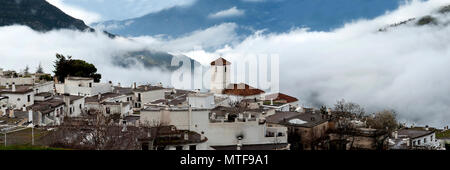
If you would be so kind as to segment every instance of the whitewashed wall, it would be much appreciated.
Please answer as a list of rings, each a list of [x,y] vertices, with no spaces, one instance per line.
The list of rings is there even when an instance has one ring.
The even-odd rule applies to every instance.
[[[38,84],[34,85],[33,88],[35,94],[46,92],[48,92],[54,94],[54,82],[44,82],[46,83]]]
[[[83,109],[85,108],[85,98],[84,98],[77,100],[73,101],[73,104],[69,105],[69,108],[67,108],[67,112],[69,117],[77,117],[81,116],[82,110]],[[72,114],[70,114],[70,108],[72,108]],[[81,109],[80,107],[81,104]]]
[[[27,107],[33,105],[34,103],[34,93],[32,92],[28,92],[30,93],[20,94],[3,94],[3,96],[5,96],[9,97],[8,104],[12,106],[15,106],[15,109],[22,109],[23,106]],[[30,96],[30,101],[28,101],[28,96]]]
[[[2,86],[6,86],[6,84],[13,85],[11,84],[15,83],[15,85],[30,85],[34,83],[34,78],[31,77],[27,78],[19,78],[21,77],[15,78],[10,78],[0,77],[0,85]]]

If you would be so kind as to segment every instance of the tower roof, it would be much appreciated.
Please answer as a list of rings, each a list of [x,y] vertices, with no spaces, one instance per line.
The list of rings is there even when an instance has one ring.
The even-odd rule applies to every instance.
[[[231,65],[231,62],[228,61],[221,57],[220,58],[212,62],[211,61],[211,66],[217,65],[218,66]]]

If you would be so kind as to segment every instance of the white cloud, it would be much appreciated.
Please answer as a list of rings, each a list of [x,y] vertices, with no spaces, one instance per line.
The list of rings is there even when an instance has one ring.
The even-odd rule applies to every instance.
[[[26,27],[18,26],[0,27],[0,48],[2,61],[1,66],[10,69],[18,69],[43,63],[46,72],[51,72],[55,53],[69,54],[96,64],[105,81],[112,80],[124,84],[139,80],[143,82],[153,82],[158,81],[169,82],[170,76],[160,71],[148,71],[140,65],[126,69],[114,66],[110,56],[144,48],[164,50],[175,53],[188,55],[206,64],[217,56],[232,58],[240,57],[231,54],[267,53],[280,55],[281,73],[281,90],[298,98],[307,105],[325,104],[331,106],[337,100],[343,98],[362,104],[371,112],[386,108],[396,109],[401,119],[429,125],[441,126],[450,124],[450,95],[450,82],[448,78],[450,58],[450,26],[422,26],[406,25],[391,29],[386,32],[378,32],[379,28],[414,17],[421,17],[448,3],[446,0],[436,0],[425,2],[415,1],[385,15],[372,20],[362,20],[347,24],[343,27],[330,32],[316,32],[303,29],[297,29],[281,34],[256,34],[236,44],[238,38],[234,32],[237,25],[229,23],[198,31],[190,35],[177,39],[154,37],[135,37],[131,40],[122,38],[112,40],[103,35],[66,30],[54,31],[44,34],[35,32]],[[221,47],[226,46],[214,52],[209,52],[202,49]],[[445,16],[440,20],[450,20],[450,16]]]
[[[204,30],[199,30],[189,34],[189,35],[175,39],[171,39],[154,37],[149,36],[135,37],[131,38],[144,43],[153,49],[174,52],[182,52],[199,49],[213,49],[222,48],[226,44],[231,44],[237,41],[238,37],[235,31],[237,25],[233,23],[225,23],[208,28]]]
[[[84,9],[75,6],[69,5],[68,5],[62,0],[48,0],[46,1],[57,7],[67,14],[75,18],[83,20],[88,25],[94,22],[97,22],[101,20],[102,18],[100,15],[94,12],[84,10]]]
[[[211,14],[210,13],[209,18],[215,18],[213,19],[220,18],[235,17],[244,15],[245,13],[245,11],[243,10],[241,10],[236,7],[232,7],[232,8],[217,12],[218,13]]]
[[[77,59],[82,59],[94,64],[102,75],[102,81],[106,82],[111,80],[115,83],[119,82],[123,85],[130,85],[135,81],[142,83],[153,82],[151,83],[163,82],[166,84],[170,84],[170,74],[162,71],[158,69],[148,70],[141,64],[134,65],[128,69],[116,66],[113,63],[112,56],[120,55],[130,51],[135,51],[145,49],[145,45],[141,43],[120,37],[113,40],[101,33],[96,33],[82,32],[70,30],[65,30],[51,31],[47,33],[38,33],[25,26],[9,26],[7,27],[0,27],[0,48],[2,61],[0,67],[6,69],[19,70],[25,68],[26,65],[30,66],[31,72],[41,62],[45,72],[52,73],[56,53],[60,53],[64,55],[70,55]]]
[[[60,53],[64,55],[70,55],[75,58],[85,60],[97,66],[98,72],[103,75],[102,81],[107,81],[120,82],[124,85],[136,81],[140,83],[153,82],[151,83],[162,82],[169,85],[171,76],[169,73],[156,69],[149,70],[139,63],[126,69],[117,66],[113,64],[113,56],[120,56],[126,53],[143,50],[162,51],[168,51],[177,55],[182,51],[188,51],[196,47],[200,49],[221,47],[224,44],[236,41],[237,37],[235,32],[236,24],[230,23],[226,23],[203,30],[199,30],[194,32],[187,36],[175,39],[156,37],[137,37],[125,38],[119,37],[112,39],[101,33],[94,33],[77,31],[64,29],[52,31],[45,33],[36,32],[25,26],[14,26],[0,27],[0,56],[3,60],[0,65],[0,68],[10,69],[19,71],[27,65],[33,70],[41,62],[46,72],[51,73],[53,69],[53,63],[56,53]]]
[[[282,34],[255,35],[248,38],[240,44],[225,48],[212,53],[197,51],[184,53],[191,56],[197,54],[210,58],[202,59],[211,61],[214,57],[223,56],[234,59],[241,56],[235,54],[280,54],[281,90],[297,97],[308,106],[325,104],[331,106],[338,100],[344,98],[348,100],[362,104],[369,111],[379,111],[383,109],[396,109],[399,113],[400,119],[404,121],[440,126],[448,125],[450,121],[450,81],[448,77],[450,72],[450,36],[450,26],[424,26],[420,27],[410,24],[390,29],[386,32],[378,32],[378,29],[387,25],[403,21],[412,17],[420,17],[432,13],[443,5],[448,5],[448,1],[442,0],[432,1],[413,1],[395,10],[373,20],[362,20],[347,24],[343,27],[330,32],[317,32],[304,29],[298,29]],[[440,17],[441,20],[450,20],[450,15]]]
[[[197,0],[61,0],[66,5],[75,6],[81,9],[88,11],[94,11],[103,17],[101,19],[102,21],[109,20],[122,20],[139,17],[151,13],[156,12],[173,7],[185,6],[193,4]]]

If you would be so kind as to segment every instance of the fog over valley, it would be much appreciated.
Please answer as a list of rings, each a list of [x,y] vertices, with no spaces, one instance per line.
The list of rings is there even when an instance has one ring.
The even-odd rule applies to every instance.
[[[400,121],[440,127],[450,123],[450,75],[450,11],[440,10],[450,4],[447,0],[434,0],[426,1],[412,0],[401,4],[397,9],[386,12],[375,18],[349,20],[342,25],[329,31],[310,29],[307,25],[295,27],[286,31],[272,32],[265,30],[254,30],[248,35],[240,33],[241,25],[235,22],[227,21],[177,36],[147,35],[122,35],[112,38],[98,30],[94,32],[65,29],[39,32],[22,25],[13,25],[0,27],[0,46],[1,68],[20,71],[28,65],[33,72],[40,62],[48,74],[52,72],[56,53],[72,56],[94,64],[102,75],[102,81],[112,81],[129,87],[133,82],[144,83],[162,83],[171,87],[171,71],[163,67],[156,67],[162,63],[169,65],[171,57],[188,57],[206,66],[213,60],[220,56],[232,60],[239,60],[247,54],[276,54],[280,56],[280,91],[297,97],[305,107],[319,107],[323,105],[332,107],[337,100],[344,99],[360,104],[370,113],[386,109],[397,110]],[[180,5],[161,5],[161,10]],[[98,22],[103,16],[99,16],[86,23]],[[128,17],[138,17],[145,14],[133,13]],[[232,17],[237,17],[247,14],[243,12]],[[53,1],[54,5],[63,2]],[[225,15],[227,11],[220,14]]]

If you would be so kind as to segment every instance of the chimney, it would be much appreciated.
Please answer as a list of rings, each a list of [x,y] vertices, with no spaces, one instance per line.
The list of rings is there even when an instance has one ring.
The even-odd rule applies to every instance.
[[[146,92],[148,90],[148,86],[145,86],[144,89]]]
[[[133,84],[133,89],[136,89],[137,87],[137,83],[135,81]]]
[[[238,139],[237,150],[241,150],[242,148],[242,137],[238,137]]]
[[[119,81],[118,86],[119,87],[121,87],[121,83]]]
[[[99,102],[100,101],[102,96],[101,95],[99,92],[98,97]]]
[[[70,94],[64,94],[63,96],[63,100],[65,103],[67,107],[67,110],[70,105],[71,100],[70,99]]]
[[[394,138],[397,139],[398,139],[398,131],[395,131],[394,134]]]
[[[23,112],[27,111],[25,106],[23,106],[22,109]]]
[[[10,109],[9,114],[9,118],[15,118],[14,109]]]
[[[426,132],[427,131],[429,131],[429,126],[427,124],[425,127]]]
[[[122,132],[126,132],[127,130],[127,122],[123,120],[120,120],[121,123],[122,121],[123,127]]]
[[[273,106],[274,105],[273,100],[272,98],[271,100],[271,106]]]
[[[189,135],[188,131],[185,131],[184,134],[184,140],[187,140],[185,141],[189,140]]]
[[[6,83],[6,89],[9,89],[9,83]]]
[[[201,132],[201,139],[202,141],[206,139],[205,138],[204,132]]]
[[[30,109],[28,112],[28,122],[34,123],[33,122],[33,111]]]
[[[10,91],[15,92],[16,91],[16,87],[14,81],[12,84],[12,90]]]

